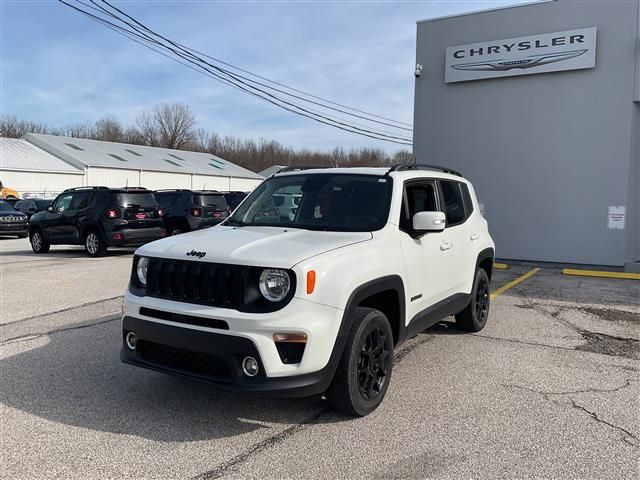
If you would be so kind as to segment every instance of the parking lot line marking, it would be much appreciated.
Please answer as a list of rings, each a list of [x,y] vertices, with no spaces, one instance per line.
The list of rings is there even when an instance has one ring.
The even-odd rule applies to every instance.
[[[622,272],[600,271],[587,270],[573,269],[563,269],[561,274],[569,275],[582,276],[599,277],[608,278],[625,279],[640,280],[640,273]]]
[[[495,269],[508,269],[508,264],[502,263],[494,263],[493,265]]]
[[[526,280],[537,273],[537,272],[541,270],[540,268],[534,268],[528,272],[520,277],[508,283],[491,293],[490,298],[493,299],[520,283]]]

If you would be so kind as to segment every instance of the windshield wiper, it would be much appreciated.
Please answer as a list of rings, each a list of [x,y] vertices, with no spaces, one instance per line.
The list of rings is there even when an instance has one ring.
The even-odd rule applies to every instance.
[[[243,222],[232,218],[228,218],[225,222],[225,225],[230,226],[235,226],[239,227],[246,226],[246,223]]]

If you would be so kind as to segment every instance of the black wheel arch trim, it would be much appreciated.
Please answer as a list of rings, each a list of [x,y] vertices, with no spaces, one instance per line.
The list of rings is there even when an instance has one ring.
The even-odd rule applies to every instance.
[[[495,255],[494,248],[488,247],[481,251],[478,255],[476,263],[476,266],[474,270],[474,276],[475,278],[475,273],[479,267],[482,262],[487,259],[491,259],[492,266],[495,259]],[[493,266],[491,267],[492,268],[487,273],[491,282]]]
[[[395,291],[398,296],[399,311],[398,340],[394,347],[400,344],[406,336],[405,330],[406,306],[405,292],[403,282],[400,276],[396,275],[389,275],[369,281],[353,290],[348,299],[346,304],[337,336],[327,365],[321,370],[325,385],[323,392],[328,387],[334,376],[343,353],[348,335],[352,325],[353,315],[356,309],[362,301],[374,295],[390,290]]]

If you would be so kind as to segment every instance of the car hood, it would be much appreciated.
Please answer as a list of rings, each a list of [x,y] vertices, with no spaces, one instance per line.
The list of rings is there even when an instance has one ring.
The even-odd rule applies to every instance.
[[[372,239],[371,232],[331,232],[273,227],[228,227],[223,225],[170,237],[140,247],[136,253],[145,256],[183,260],[197,260],[214,263],[249,265],[280,268],[290,268],[301,261],[316,255],[332,250]]]
[[[5,216],[9,216],[18,217],[26,219],[27,215],[21,212],[17,211],[7,211],[4,210],[0,211],[0,216],[5,217]]]

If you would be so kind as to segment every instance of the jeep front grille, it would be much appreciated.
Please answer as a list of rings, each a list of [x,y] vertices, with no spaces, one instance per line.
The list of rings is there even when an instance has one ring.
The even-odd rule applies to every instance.
[[[146,293],[151,296],[184,302],[202,304],[228,308],[236,308],[243,304],[244,299],[245,283],[247,275],[247,268],[241,266],[158,259],[150,258],[148,267]]]

